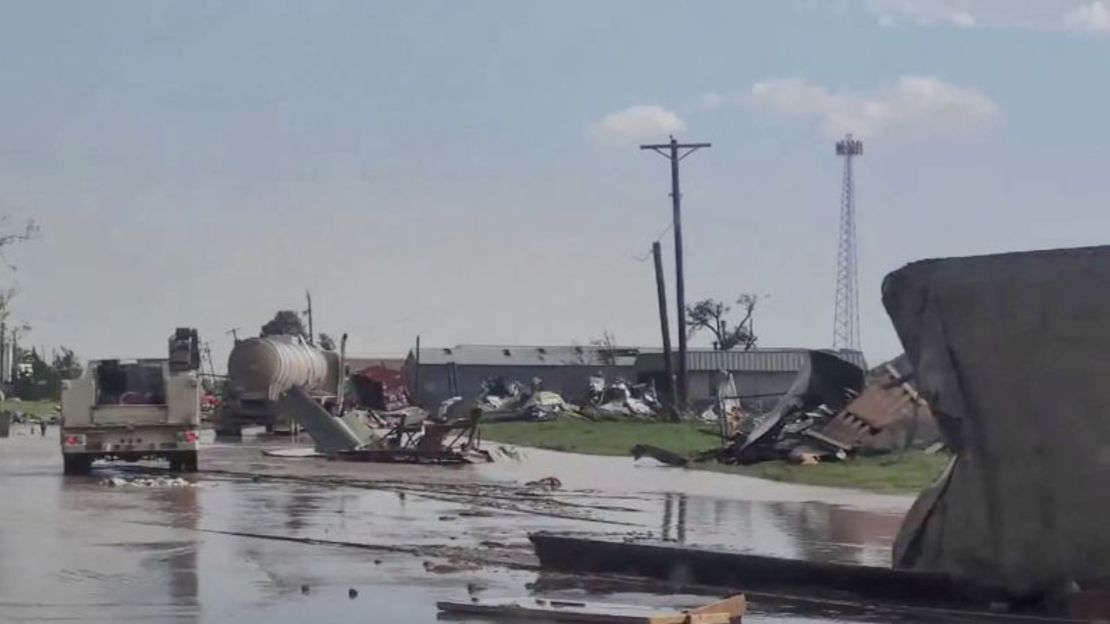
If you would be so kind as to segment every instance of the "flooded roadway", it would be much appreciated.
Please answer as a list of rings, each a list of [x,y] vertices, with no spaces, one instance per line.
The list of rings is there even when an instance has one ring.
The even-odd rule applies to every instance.
[[[681,542],[786,557],[885,565],[898,524],[912,498],[774,483],[743,477],[665,468],[649,462],[519,449],[516,459],[499,453],[495,464],[461,467],[346,464],[314,459],[283,459],[263,457],[258,442],[211,444],[202,451],[201,468],[193,487],[107,487],[100,482],[107,475],[135,476],[143,467],[100,468],[92,477],[62,477],[55,428],[44,439],[17,425],[0,447],[0,622],[194,622],[261,621],[277,624],[298,622],[385,621],[403,624],[435,622],[437,600],[528,595],[533,588],[568,597],[682,606],[705,602],[704,597],[642,594],[583,595],[580,584],[538,573],[526,536],[530,530],[552,530],[653,536]],[[812,610],[787,610],[753,600],[753,613],[745,622],[831,620]],[[549,476],[562,480],[563,489],[550,493],[524,487],[525,482]],[[888,621],[889,617],[873,616],[865,621]]]

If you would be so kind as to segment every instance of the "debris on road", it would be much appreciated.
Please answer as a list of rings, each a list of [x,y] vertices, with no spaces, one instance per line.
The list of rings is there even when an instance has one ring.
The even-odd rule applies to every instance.
[[[741,594],[696,608],[685,610],[670,610],[638,605],[628,605],[539,598],[513,598],[485,599],[474,597],[462,602],[443,601],[437,603],[437,609],[447,614],[460,615],[475,615],[503,618],[515,621],[521,619],[536,619],[565,622],[604,622],[608,624],[727,624],[739,622],[746,611],[746,598]]]
[[[292,448],[286,448],[264,449],[261,451],[264,456],[291,459],[320,458],[328,456],[311,448],[306,448],[294,447]]]
[[[689,462],[688,458],[682,456],[676,453],[652,445],[638,444],[631,449],[631,455],[637,460],[643,457],[650,457],[661,463],[672,466],[685,467]]]
[[[558,478],[551,476],[537,480],[526,482],[525,487],[538,489],[542,489],[548,491],[554,491],[562,488],[562,483]]]
[[[174,488],[189,487],[195,487],[196,484],[179,477],[126,477],[114,476],[100,480],[100,485],[108,487]]]

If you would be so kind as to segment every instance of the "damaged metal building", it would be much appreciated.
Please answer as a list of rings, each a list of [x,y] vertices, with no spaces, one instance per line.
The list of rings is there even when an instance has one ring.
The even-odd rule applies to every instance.
[[[529,384],[535,378],[542,380],[543,389],[560,394],[569,401],[576,401],[584,394],[590,377],[600,372],[608,378],[620,378],[631,383],[653,383],[662,390],[665,377],[662,350],[656,347],[550,346],[496,345],[460,345],[446,348],[422,348],[419,353],[410,352],[404,364],[404,376],[419,403],[426,406],[435,405],[453,396],[473,397],[481,393],[483,381],[497,377]],[[759,409],[772,406],[791,385],[806,362],[809,349],[791,348],[774,349],[768,348],[748,351],[714,351],[706,349],[691,349],[687,355],[691,402],[696,405],[714,400],[721,371],[731,372],[740,392],[750,406]],[[859,352],[830,352],[856,365],[865,366],[863,354]]]

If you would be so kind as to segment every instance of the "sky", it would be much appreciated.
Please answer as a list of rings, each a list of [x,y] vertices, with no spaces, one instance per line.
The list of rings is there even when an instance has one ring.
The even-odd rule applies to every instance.
[[[350,352],[402,355],[420,334],[425,345],[586,343],[608,331],[619,343],[650,346],[660,342],[650,244],[663,233],[670,307],[674,307],[668,162],[636,146],[668,137],[713,143],[682,162],[687,300],[759,294],[754,326],[762,347],[831,346],[842,167],[833,143],[849,131],[865,143],[855,167],[862,347],[872,362],[902,351],[880,301],[882,276],[917,259],[1104,243],[1110,222],[1105,200],[1110,149],[1110,0],[705,0],[695,3],[647,0],[410,0],[406,2],[142,0],[0,2],[0,211],[12,231],[31,218],[42,228],[37,239],[7,248],[0,284],[16,289],[12,319],[31,324],[30,342],[48,349],[64,345],[87,357],[160,355],[174,326],[197,326],[222,369],[234,327],[250,335],[278,309],[303,309],[305,289],[312,290],[318,330],[350,336]]]

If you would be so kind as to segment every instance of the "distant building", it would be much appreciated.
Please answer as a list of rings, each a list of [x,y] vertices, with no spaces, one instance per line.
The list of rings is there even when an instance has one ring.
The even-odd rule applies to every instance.
[[[404,366],[405,378],[418,402],[426,406],[433,406],[452,396],[475,397],[482,391],[482,382],[497,376],[527,384],[535,378],[542,380],[544,390],[557,392],[572,402],[585,395],[588,378],[599,371],[609,376],[634,380],[636,376],[635,362],[640,350],[635,348],[606,348],[591,346],[460,345],[446,348],[421,348],[418,360],[415,352],[410,352]]]
[[[461,345],[447,348],[422,348],[418,356],[411,350],[403,366],[404,378],[421,405],[433,406],[453,396],[474,397],[482,391],[482,382],[496,376],[528,385],[535,377],[542,380],[543,388],[558,393],[571,402],[579,401],[585,396],[589,377],[600,371],[608,378],[621,378],[634,383],[654,383],[662,391],[665,376],[662,349],[646,347],[478,345]],[[749,351],[716,351],[698,349],[687,352],[691,402],[695,405],[708,403],[715,398],[719,370],[733,373],[739,394],[753,407],[768,408],[787,390],[806,361],[807,349],[756,349]],[[865,365],[862,352],[836,352],[843,358],[861,366]]]
[[[345,364],[347,369],[352,373],[356,373],[362,370],[373,367],[381,367],[390,370],[401,371],[407,358],[396,356],[379,356],[357,355],[347,354],[345,357]]]

